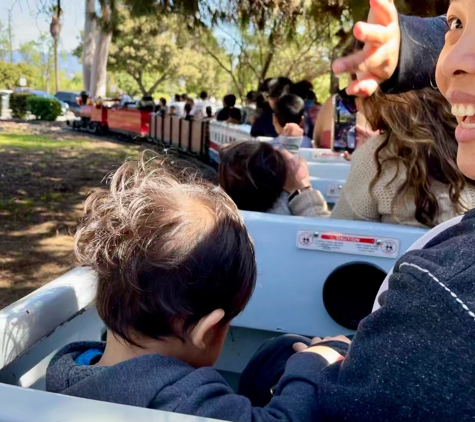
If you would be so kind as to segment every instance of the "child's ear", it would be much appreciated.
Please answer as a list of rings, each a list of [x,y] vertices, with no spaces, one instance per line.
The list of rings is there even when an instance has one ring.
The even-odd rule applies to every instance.
[[[221,309],[217,309],[208,315],[202,318],[190,333],[191,340],[195,347],[202,349],[206,349],[206,344],[205,340],[207,335],[217,324],[221,322],[225,315],[225,311]]]

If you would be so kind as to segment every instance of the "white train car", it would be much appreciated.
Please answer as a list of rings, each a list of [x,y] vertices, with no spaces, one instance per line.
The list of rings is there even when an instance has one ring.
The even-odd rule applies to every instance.
[[[409,246],[424,234],[426,230],[401,226],[337,220],[280,216],[245,212],[243,215],[256,247],[259,277],[255,292],[247,308],[233,323],[221,357],[215,367],[235,386],[240,373],[252,355],[264,340],[282,333],[296,333],[311,336],[324,336],[351,333],[363,317],[369,314],[379,286],[396,261]],[[46,366],[58,349],[71,342],[82,340],[100,340],[106,331],[94,307],[95,275],[87,268],[76,268],[0,312],[0,388],[0,422],[41,422],[110,421],[205,422],[205,419],[152,410],[142,409],[63,396],[44,392]]]

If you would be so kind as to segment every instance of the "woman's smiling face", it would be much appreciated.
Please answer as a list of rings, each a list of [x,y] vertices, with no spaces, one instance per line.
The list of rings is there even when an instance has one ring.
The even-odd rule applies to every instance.
[[[437,85],[442,93],[452,105],[452,110],[459,123],[456,133],[456,137],[459,144],[458,155],[458,165],[461,171],[468,177],[475,180],[475,0],[452,0],[447,16],[450,29],[446,36],[445,46],[440,56],[437,67]]]

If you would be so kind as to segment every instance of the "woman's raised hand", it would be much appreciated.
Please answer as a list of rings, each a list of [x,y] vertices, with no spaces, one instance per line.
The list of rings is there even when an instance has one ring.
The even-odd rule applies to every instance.
[[[352,82],[346,90],[349,95],[364,96],[370,96],[376,91],[381,83],[391,78],[397,67],[399,59],[401,36],[398,13],[394,4],[394,0],[370,0],[371,7],[367,23],[359,21],[354,28],[354,35],[360,41],[365,43],[363,50],[346,57],[338,59],[333,63],[333,70],[336,74],[351,73],[357,75],[357,80]]]

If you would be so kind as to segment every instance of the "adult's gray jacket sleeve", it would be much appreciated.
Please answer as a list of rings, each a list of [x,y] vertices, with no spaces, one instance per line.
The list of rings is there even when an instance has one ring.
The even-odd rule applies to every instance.
[[[445,16],[433,18],[423,18],[400,15],[401,37],[401,46],[399,62],[398,66],[393,76],[382,85],[382,90],[387,93],[399,93],[436,86],[435,77],[435,73],[437,61],[445,41],[445,37],[448,27]]]

